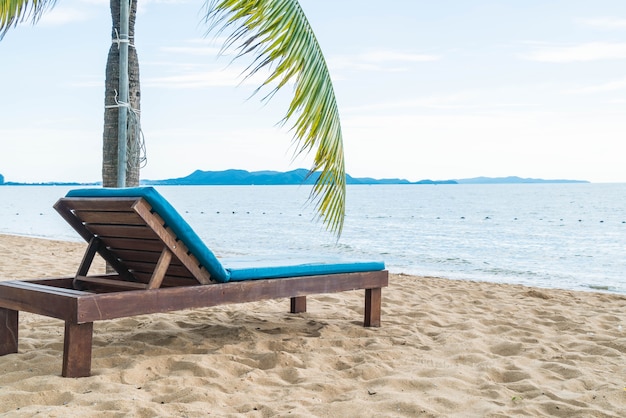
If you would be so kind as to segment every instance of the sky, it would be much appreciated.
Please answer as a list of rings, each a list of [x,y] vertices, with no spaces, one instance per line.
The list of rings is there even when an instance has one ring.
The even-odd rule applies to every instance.
[[[371,0],[300,0],[300,4],[307,15],[328,63],[342,122],[347,172],[354,177],[401,178],[411,181],[514,176],[550,179],[574,179],[595,182],[626,182],[623,146],[626,139],[626,6],[625,0]],[[243,80],[242,71],[250,61],[234,61],[230,54],[219,55],[222,38],[207,32],[201,0],[139,0],[135,42],[141,69],[141,122],[147,149],[147,164],[140,177],[153,180],[186,176],[195,170],[224,170],[229,168],[284,171],[311,167],[311,156],[295,158],[291,131],[279,123],[285,114],[291,90],[290,86],[268,103],[262,101],[263,94],[252,95],[260,79]],[[0,41],[0,72],[2,79],[0,106],[0,172],[8,182],[72,181],[88,182],[101,180],[101,167],[105,65],[111,38],[109,3],[105,0],[62,0],[35,25],[29,21],[13,29]]]

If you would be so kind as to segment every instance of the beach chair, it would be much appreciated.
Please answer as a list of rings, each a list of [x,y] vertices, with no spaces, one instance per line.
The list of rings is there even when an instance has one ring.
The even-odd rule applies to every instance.
[[[18,352],[18,312],[24,311],[65,320],[62,377],[83,377],[91,374],[93,322],[137,315],[280,298],[290,298],[292,313],[306,312],[306,295],[365,289],[364,327],[379,327],[381,317],[381,288],[388,286],[388,274],[382,262],[323,260],[280,260],[267,263],[246,261],[220,262],[176,211],[153,187],[120,189],[79,189],[71,191],[53,206],[59,213],[89,244],[74,277],[51,278],[0,282],[0,356]],[[89,269],[97,253],[116,271],[110,274],[89,275]]]

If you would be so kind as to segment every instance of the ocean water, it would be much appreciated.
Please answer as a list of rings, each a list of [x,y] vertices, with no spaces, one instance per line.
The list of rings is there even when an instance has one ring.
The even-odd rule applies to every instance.
[[[513,283],[541,287],[626,293],[626,184],[508,184],[504,185],[390,185],[348,186],[346,223],[340,240],[331,235],[316,218],[314,207],[306,202],[311,188],[304,186],[166,186],[156,187],[179,211],[207,244],[220,256],[258,256],[279,255],[298,256],[336,254],[352,258],[383,260],[392,272],[445,277],[455,279]],[[58,186],[1,186],[0,191],[0,233],[80,241],[79,237],[51,207],[70,188]]]

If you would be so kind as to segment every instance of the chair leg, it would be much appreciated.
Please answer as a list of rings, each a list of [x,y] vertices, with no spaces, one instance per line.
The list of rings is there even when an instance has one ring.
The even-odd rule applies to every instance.
[[[90,376],[92,348],[93,323],[76,324],[69,322],[65,322],[65,331],[63,360],[62,377],[85,377]]]
[[[291,299],[290,312],[293,313],[299,313],[306,312],[306,296],[302,296],[298,297],[292,297]]]
[[[381,310],[382,288],[375,288],[373,289],[365,289],[365,310],[364,327],[380,327],[381,321]]]
[[[4,355],[18,352],[18,318],[19,314],[18,311],[5,308],[0,308],[0,355]]]

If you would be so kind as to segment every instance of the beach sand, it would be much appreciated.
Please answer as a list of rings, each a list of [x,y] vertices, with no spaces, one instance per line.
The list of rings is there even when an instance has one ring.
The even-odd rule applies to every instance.
[[[308,313],[288,314],[289,300],[277,300],[95,322],[92,377],[76,379],[61,378],[63,321],[21,312],[19,353],[0,357],[0,416],[47,417],[164,417],[239,416],[262,417],[502,417],[525,416],[586,417],[623,417],[626,410],[626,296],[601,293],[538,289],[520,286],[391,274],[389,287],[383,290],[382,328],[362,328],[363,291],[309,297]],[[30,278],[73,274],[81,259],[85,244],[0,235],[0,280]]]

